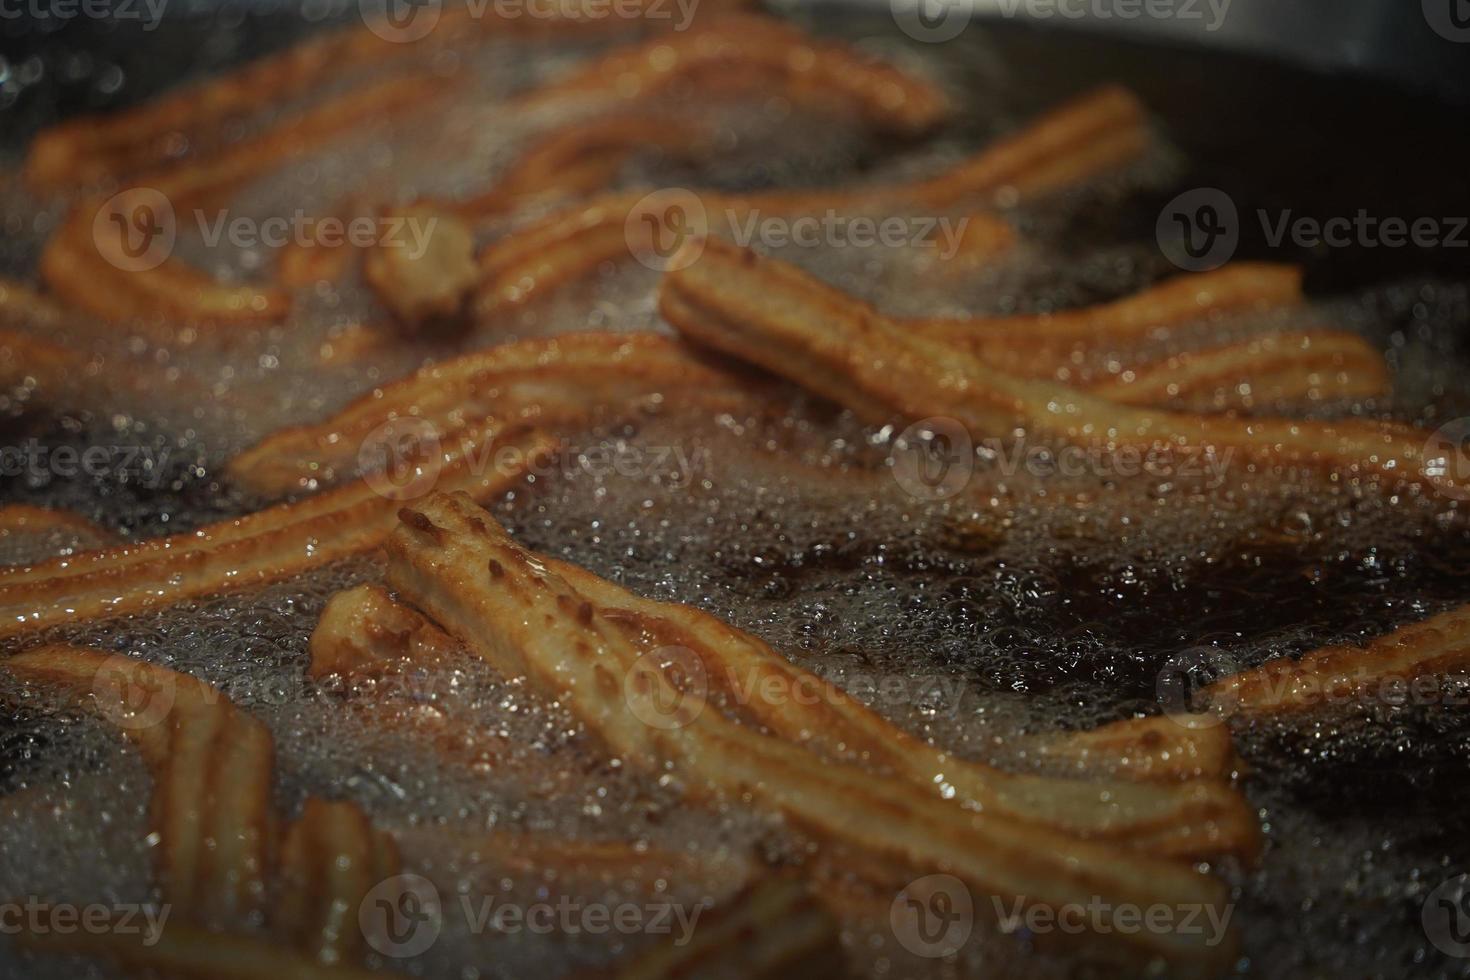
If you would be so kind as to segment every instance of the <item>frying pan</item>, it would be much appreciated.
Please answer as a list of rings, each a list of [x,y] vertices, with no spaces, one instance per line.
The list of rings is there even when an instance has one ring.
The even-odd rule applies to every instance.
[[[1172,199],[1183,190],[1212,187],[1226,193],[1241,214],[1235,257],[1301,263],[1311,295],[1372,294],[1385,324],[1380,342],[1391,348],[1396,334],[1429,338],[1446,359],[1470,364],[1470,229],[1462,247],[1375,247],[1360,241],[1331,249],[1272,240],[1255,213],[1323,220],[1353,214],[1449,220],[1470,215],[1470,129],[1463,120],[1470,97],[1470,46],[1435,31],[1438,16],[1463,13],[1449,0],[1438,14],[1426,3],[1235,1],[1219,31],[1205,32],[1172,21],[1008,16],[985,3],[970,4],[974,27],[950,41],[915,48],[943,62],[964,85],[1004,92],[1005,113],[1019,121],[1100,80],[1120,81],[1140,94],[1186,162],[1172,188],[1144,192],[1071,217],[1065,237],[1077,252],[1119,241],[1152,242]],[[5,60],[0,102],[4,152],[17,155],[36,129],[70,116],[139,102],[179,81],[262,55],[355,12],[341,9],[310,19],[274,7],[185,9],[148,28],[90,20],[0,21]],[[1383,849],[1410,855],[1393,866],[1437,879],[1470,868],[1464,832],[1470,797],[1465,768],[1470,736],[1463,709],[1417,719],[1394,718],[1392,740],[1343,739],[1340,752],[1319,752],[1311,733],[1282,731],[1250,758],[1258,774],[1329,830],[1319,846],[1334,849],[1333,825],[1380,826]],[[1348,896],[1329,914],[1294,905],[1297,887],[1266,877],[1243,886],[1243,908],[1261,932],[1240,970],[1255,977],[1300,976],[1349,962],[1365,977],[1470,977],[1470,964],[1446,960],[1425,943],[1415,900],[1353,902],[1352,887],[1370,887],[1352,876],[1330,884]],[[1149,651],[1240,625],[1229,603],[1254,601],[1253,622],[1263,630],[1305,621],[1336,632],[1365,616],[1376,597],[1365,572],[1359,588],[1323,595],[1288,585],[1290,573],[1226,560],[1195,585],[1195,596],[1217,590],[1215,605],[1153,594],[1148,610],[1128,612],[1099,599],[1085,568],[1060,581],[1077,623],[1110,623],[1111,640]],[[208,511],[220,487],[205,460],[177,461],[178,486],[0,482],[0,500],[64,503],[118,525],[152,533],[158,513]],[[895,37],[895,13],[884,3],[818,3],[785,10],[817,31],[853,38]],[[1470,598],[1460,562],[1470,551],[1462,542],[1449,544],[1450,559],[1399,569],[1405,588],[1435,602]],[[39,433],[54,442],[73,438],[82,424],[72,418],[28,415],[5,422],[5,442]],[[0,271],[25,276],[35,256],[0,242]],[[1445,410],[1470,415],[1470,386],[1444,393]],[[23,772],[17,745],[7,744],[0,779]],[[1011,684],[970,663],[961,667],[980,683]],[[1370,854],[1360,864],[1367,879],[1376,866]],[[1302,768],[1291,760],[1311,753],[1313,766]],[[1029,689],[1047,686],[1039,668]]]

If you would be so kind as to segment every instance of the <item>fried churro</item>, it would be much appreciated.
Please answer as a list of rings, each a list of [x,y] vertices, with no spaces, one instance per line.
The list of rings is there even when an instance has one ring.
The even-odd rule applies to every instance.
[[[478,296],[482,314],[522,305],[607,264],[650,250],[643,237],[663,229],[681,234],[721,231],[725,224],[738,224],[752,215],[798,216],[827,213],[930,214],[936,209],[987,206],[1053,191],[1117,165],[1141,153],[1150,141],[1142,108],[1133,94],[1114,86],[1077,99],[945,173],[926,180],[829,190],[767,191],[736,195],[683,191],[670,205],[687,211],[689,199],[697,201],[702,215],[682,215],[688,228],[670,227],[657,194],[609,194],[558,212],[490,244],[479,256],[484,279]],[[1006,221],[979,212],[967,215],[963,257],[967,263],[1005,251],[1015,238]],[[1253,300],[1267,291],[1267,283],[1255,284]]]
[[[692,246],[703,249],[697,262],[665,276],[660,305],[665,318],[686,336],[790,378],[870,419],[952,417],[978,435],[1013,433],[1019,426],[1033,435],[1071,445],[1144,451],[1189,447],[1221,456],[1235,453],[1261,468],[1304,467],[1324,472],[1342,484],[1407,485],[1427,492],[1454,491],[1455,478],[1426,457],[1427,434],[1406,425],[1352,419],[1328,422],[1281,418],[1238,418],[1129,407],[1055,382],[1021,378],[994,368],[966,352],[913,333],[898,321],[786,264],[712,239]]]
[[[738,371],[728,371],[675,340],[650,334],[622,334],[593,332],[533,340],[492,348],[434,365],[358,400],[324,423],[279,431],[233,459],[226,470],[232,479],[258,493],[277,494],[330,483],[350,473],[369,437],[394,424],[413,434],[431,432],[439,440],[449,439],[465,427],[494,419],[506,424],[526,422],[550,431],[585,426],[608,412],[621,416],[696,402],[708,410],[761,411],[761,388]]]
[[[420,456],[410,461],[410,479],[399,485],[387,473],[365,478],[302,502],[286,504],[169,537],[49,561],[32,567],[0,570],[0,637],[9,637],[63,625],[129,614],[195,597],[264,585],[376,547],[392,528],[400,502],[432,486],[464,488],[484,499],[512,485],[539,454],[551,451],[550,438],[519,426],[467,431],[464,445],[446,450],[420,448]]]
[[[425,244],[422,250],[411,249],[402,241],[383,240],[368,248],[363,261],[363,278],[400,325],[414,334],[429,331],[456,331],[467,326],[470,299],[479,281],[473,232],[462,220],[450,213],[425,206],[397,210],[394,218],[417,225]]]
[[[267,728],[237,708],[216,689],[192,677],[127,657],[65,646],[46,646],[8,658],[2,667],[20,679],[63,694],[109,721],[137,746],[155,779],[149,820],[158,836],[157,871],[164,897],[192,922],[216,927],[242,924],[264,910],[274,828],[270,799],[274,744]]]
[[[291,933],[297,945],[316,963],[334,964],[359,962],[364,951],[364,937],[357,920],[359,908],[374,886],[399,874],[402,865],[394,838],[375,828],[357,804],[308,798],[300,817],[288,827],[281,841],[279,875],[282,903],[273,916],[281,928]]]
[[[943,867],[992,893],[1053,907],[1100,892],[1125,900],[1220,903],[1224,893],[1217,884],[1175,862],[1052,829],[1041,821],[963,805],[945,773],[930,775],[929,792],[920,793],[908,774],[889,776],[818,752],[809,737],[796,743],[761,725],[737,721],[674,681],[653,641],[634,642],[640,632],[586,588],[586,574],[575,583],[562,575],[566,567],[521,550],[468,497],[437,494],[403,513],[404,524],[388,539],[389,582],[471,650],[508,676],[526,676],[540,689],[563,702],[629,764],[662,772],[671,765],[697,796],[702,783],[717,794],[733,794],[775,809],[822,838],[929,867]],[[1142,938],[1148,954],[1197,963],[1220,956],[1181,934]],[[1053,794],[1037,779],[1033,811],[1057,819],[1075,796],[1059,781]],[[822,700],[821,712],[846,724],[833,735],[863,732],[862,746],[870,744],[869,724],[851,721],[851,710]],[[1092,797],[1098,803],[1118,790],[1147,785],[1119,783]],[[734,655],[728,644],[709,650],[711,656]],[[765,710],[742,704],[759,718],[776,717]],[[778,670],[771,658],[761,657],[760,668]],[[907,759],[907,748],[889,748],[889,753]],[[798,726],[805,720],[793,716],[782,725]],[[710,677],[717,691],[723,669]],[[921,755],[910,765],[929,766]]]
[[[1256,719],[1300,714],[1324,707],[1361,704],[1372,700],[1389,703],[1409,701],[1415,684],[1425,679],[1459,674],[1461,683],[1470,682],[1470,606],[1459,607],[1421,622],[1410,624],[1361,645],[1334,645],[1312,651],[1299,658],[1274,659],[1257,668],[1220,679],[1199,693],[1204,708],[1229,718]]]
[[[181,147],[194,152],[217,148],[231,124],[310,93],[348,70],[425,57],[452,44],[487,33],[552,33],[569,30],[625,30],[631,19],[608,18],[605,6],[595,2],[562,3],[548,9],[554,16],[500,16],[497,8],[485,17],[470,9],[435,10],[436,21],[422,38],[409,38],[400,26],[373,22],[354,28],[326,33],[202,83],[188,85],[134,109],[73,119],[45,130],[33,141],[25,166],[26,179],[35,187],[52,191],[108,179],[120,180],[177,161]],[[656,28],[672,25],[663,4],[655,0],[640,0],[633,26]],[[701,20],[747,6],[744,0],[706,0],[696,15]]]
[[[838,43],[813,39],[787,23],[755,15],[732,15],[708,21],[690,31],[615,50],[569,77],[543,87],[518,100],[519,108],[533,110],[569,104],[581,109],[600,104],[615,105],[644,100],[684,84],[698,84],[703,80],[773,83],[782,94],[794,101],[838,102],[851,107],[876,130],[914,137],[929,132],[950,113],[945,97],[937,87]]]

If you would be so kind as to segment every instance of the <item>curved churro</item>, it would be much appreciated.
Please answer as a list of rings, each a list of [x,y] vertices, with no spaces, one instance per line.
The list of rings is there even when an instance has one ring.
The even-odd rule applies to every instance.
[[[1360,646],[1336,645],[1317,649],[1297,659],[1279,658],[1250,671],[1220,679],[1199,693],[1204,708],[1229,717],[1250,719],[1300,714],[1322,706],[1368,702],[1413,703],[1418,681],[1470,669],[1470,606],[1462,606],[1432,618],[1400,628]]]
[[[795,216],[827,213],[927,213],[960,205],[989,206],[1021,196],[1042,194],[1087,177],[1141,153],[1149,139],[1141,104],[1125,89],[1113,87],[1080,98],[937,177],[926,180],[823,191],[768,191],[737,195],[685,192],[670,201],[682,208],[691,197],[699,202],[703,215],[685,216],[689,227],[675,232],[721,231],[723,224],[744,222],[752,214]],[[610,262],[626,259],[649,246],[640,237],[666,225],[658,197],[627,193],[607,195],[551,215],[488,246],[479,257],[484,276],[479,302],[482,313],[521,305]],[[964,242],[965,259],[972,260],[1001,252],[1015,239],[1007,224],[997,218],[970,214]],[[1268,291],[1264,282],[1253,285],[1257,298]]]
[[[665,277],[660,304],[664,316],[686,336],[784,375],[870,419],[952,417],[977,434],[1008,434],[1020,426],[1032,434],[1074,446],[1139,450],[1191,448],[1221,456],[1235,453],[1266,467],[1303,466],[1325,471],[1342,482],[1419,486],[1432,491],[1454,491],[1456,478],[1427,458],[1428,435],[1408,426],[1355,419],[1325,422],[1278,418],[1243,419],[1128,407],[1057,383],[1013,377],[968,354],[906,330],[904,324],[786,264],[710,239],[696,262]]]
[[[199,596],[252,587],[285,578],[376,547],[392,528],[401,502],[434,486],[464,488],[484,499],[513,484],[538,455],[551,451],[551,439],[523,427],[493,427],[468,432],[463,446],[445,450],[431,448],[413,461],[413,479],[399,486],[387,474],[366,478],[301,502],[276,507],[173,536],[50,561],[29,568],[0,569],[0,638],[107,617],[121,616]]]
[[[1037,738],[1035,751],[1043,758],[1061,761],[1080,772],[1143,780],[1174,780],[1204,778],[1227,780],[1241,767],[1228,729],[1220,725],[1190,724],[1188,718],[1151,717],[1126,720],[1060,737]]]
[[[632,112],[575,121],[537,138],[487,191],[468,200],[444,204],[466,219],[477,220],[508,213],[520,208],[553,203],[562,198],[584,197],[607,189],[632,156],[654,149],[684,160],[702,160],[714,152],[713,134],[695,117],[667,112]]]
[[[10,505],[0,508],[0,565],[27,563],[52,557],[57,554],[99,549],[117,541],[117,535],[80,515],[67,511],[24,505]]]
[[[527,341],[488,349],[434,365],[356,401],[324,423],[280,431],[234,458],[226,469],[232,479],[258,493],[277,494],[329,483],[351,472],[369,435],[394,422],[413,432],[433,431],[441,440],[490,418],[506,423],[529,422],[550,431],[569,426],[585,426],[605,411],[625,414],[692,399],[707,407],[760,411],[760,390],[737,371],[727,371],[675,340],[650,334],[582,333]]]
[[[358,922],[358,911],[368,893],[378,884],[399,874],[402,867],[397,846],[392,836],[374,828],[365,813],[356,804],[308,798],[300,817],[287,829],[281,841],[279,877],[281,904],[272,917],[314,962],[328,964],[359,962],[364,951],[364,937]]]
[[[941,792],[915,794],[913,783],[852,765],[727,717],[719,707],[690,699],[686,664],[683,684],[677,684],[648,639],[634,644],[615,616],[562,575],[559,567],[514,545],[490,516],[466,497],[437,494],[403,514],[404,524],[388,541],[390,585],[416,603],[467,647],[509,676],[523,676],[563,702],[630,764],[666,772],[665,766],[718,792],[749,796],[827,839],[925,866],[945,868],[991,893],[1054,907],[1101,893],[1120,901],[1220,903],[1224,893],[1216,883],[1169,861],[1066,835],[1035,823],[984,810],[968,810]],[[1221,954],[1179,934],[1144,937],[1139,944],[1152,955],[1192,962],[1212,961]]]
[[[214,926],[246,922],[264,909],[273,827],[270,799],[273,758],[272,736],[262,724],[234,707],[218,690],[190,676],[122,656],[63,646],[47,646],[10,657],[2,667],[18,678],[56,692],[102,715],[138,746],[155,779],[149,819],[159,838],[158,875],[165,899],[192,921]]]
[[[382,82],[326,102],[205,159],[141,178],[134,187],[108,199],[84,198],[74,207],[42,252],[40,271],[48,286],[69,305],[109,322],[126,321],[147,327],[162,319],[196,327],[279,321],[290,311],[290,296],[277,288],[224,285],[170,255],[171,237],[188,224],[191,214],[230,190],[366,122],[409,109],[439,95],[446,85],[441,79],[428,76]]]
[[[732,15],[712,20],[690,31],[615,50],[567,78],[541,88],[517,101],[520,108],[533,109],[569,105],[579,108],[644,100],[685,83],[712,78],[721,83],[775,80],[783,94],[794,100],[838,101],[852,106],[876,130],[912,136],[930,131],[948,115],[949,108],[942,92],[935,86],[878,61],[862,57],[847,45],[810,38],[790,24],[756,15]]]
[[[1082,343],[1139,341],[1153,336],[1161,329],[1221,314],[1299,305],[1303,301],[1301,268],[1277,263],[1232,263],[1214,271],[1180,276],[1113,302],[1087,308],[1021,316],[960,318],[912,318],[905,325],[923,337],[985,353],[993,342],[1038,349]]]
[[[1127,366],[1118,373],[1080,386],[1094,394],[1121,405],[1174,405],[1208,411],[1254,404],[1274,404],[1370,398],[1386,395],[1391,389],[1391,378],[1382,355],[1359,336],[1340,332],[1290,333],[1264,335],[1222,346],[1182,352],[1159,362]]]
[[[402,60],[406,56],[422,56],[471,36],[471,28],[523,33],[581,28],[626,29],[628,18],[609,18],[605,4],[558,3],[537,16],[500,16],[496,7],[477,26],[475,10],[444,10],[425,37],[411,40],[401,31],[370,25],[327,33],[204,82],[190,85],[133,109],[69,120],[41,132],[32,144],[25,166],[27,181],[43,190],[60,190],[72,185],[126,177],[175,161],[180,144],[192,151],[217,146],[221,132],[241,119],[313,91],[335,75],[351,69]],[[639,9],[646,26],[659,28],[668,14],[659,0],[644,0]],[[742,0],[707,0],[699,6],[701,19],[748,5]]]

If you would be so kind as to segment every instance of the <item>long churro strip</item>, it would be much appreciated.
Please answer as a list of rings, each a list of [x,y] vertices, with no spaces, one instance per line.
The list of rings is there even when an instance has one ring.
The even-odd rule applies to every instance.
[[[600,103],[620,103],[644,100],[682,84],[709,78],[727,84],[731,81],[774,80],[789,98],[849,102],[876,130],[916,136],[934,129],[950,112],[943,93],[935,86],[875,60],[861,57],[846,45],[813,39],[789,24],[760,16],[736,15],[707,22],[693,30],[614,51],[566,79],[538,89],[520,101],[522,107],[535,108],[568,104],[582,108]]]
[[[725,371],[679,342],[650,334],[584,333],[504,345],[437,364],[356,401],[325,423],[279,431],[233,459],[226,470],[233,480],[259,493],[282,493],[335,480],[351,471],[366,440],[397,418],[410,431],[433,430],[441,440],[486,419],[530,423],[547,430],[587,424],[604,409],[622,413],[692,400],[707,407],[756,408],[760,391],[737,372]]]
[[[386,478],[366,478],[302,502],[283,505],[178,535],[52,561],[28,568],[0,570],[0,637],[14,636],[54,626],[128,614],[200,596],[260,586],[377,547],[394,526],[403,495],[418,486],[465,489],[484,500],[514,483],[537,456],[550,451],[554,442],[537,432],[512,427],[496,437],[467,438],[464,448],[433,453],[416,461],[407,492]]]
[[[1359,336],[1338,332],[1292,333],[1261,336],[1227,345],[1180,353],[1160,362],[1127,368],[1118,374],[1083,386],[1092,393],[1117,403],[1135,406],[1177,404],[1199,407],[1204,410],[1232,407],[1244,403],[1274,404],[1295,401],[1320,401],[1379,397],[1391,391],[1391,379],[1383,356]]]
[[[1141,105],[1132,94],[1115,86],[1080,98],[946,172],[929,180],[821,191],[781,190],[735,195],[704,193],[697,195],[710,226],[717,231],[721,221],[742,222],[751,215],[794,216],[841,212],[919,213],[965,204],[987,206],[1018,195],[1038,195],[1086,178],[1139,154],[1149,141]],[[637,209],[658,207],[656,202],[637,194],[612,194],[555,213],[486,247],[479,259],[485,277],[479,293],[482,312],[522,305],[569,281],[579,279],[607,263],[626,259],[647,246],[640,236],[662,226],[663,215]],[[1014,239],[1008,224],[981,214],[968,216],[964,257],[969,260],[1003,251]],[[1251,283],[1252,301],[1269,297],[1270,282]],[[970,331],[967,321],[954,321],[952,329]],[[1291,289],[1290,281],[1274,283],[1276,289]]]
[[[1202,723],[1212,719],[1200,715],[1200,724],[1191,725],[1186,718],[1158,717],[1124,720],[1095,729],[1076,732],[1063,737],[1039,739],[1036,751],[1041,757],[1062,761],[1080,771],[1140,780],[1171,780],[1205,778],[1228,779],[1240,766],[1229,731],[1225,726]]]
[[[972,811],[937,794],[916,793],[913,784],[839,762],[727,718],[720,709],[692,704],[657,661],[640,661],[641,650],[593,603],[541,559],[516,547],[490,517],[466,497],[437,494],[403,513],[405,524],[388,539],[389,583],[477,654],[509,676],[527,676],[534,685],[564,703],[629,764],[662,772],[667,767],[720,793],[744,796],[780,811],[818,836],[927,867],[942,867],[990,893],[1054,908],[1104,893],[1117,902],[1220,904],[1225,896],[1219,884],[1173,862],[1066,835],[1035,824],[984,811]],[[1146,953],[1180,961],[1215,962],[1229,950],[1209,948],[1195,937],[1170,933],[1132,937]],[[665,723],[650,723],[647,711],[666,707]]]
[[[93,522],[72,512],[28,505],[0,506],[0,565],[12,565],[43,560],[59,554],[98,549],[116,542],[118,536]]]
[[[219,691],[190,676],[121,656],[64,646],[47,646],[11,657],[3,667],[18,678],[60,692],[107,718],[137,745],[155,778],[150,820],[159,837],[158,874],[165,899],[192,921],[213,925],[244,922],[263,908],[274,826],[270,803],[274,743],[264,725],[234,707]]]
[[[1240,455],[1265,467],[1302,466],[1323,470],[1339,481],[1421,485],[1432,491],[1452,491],[1456,480],[1425,451],[1428,435],[1408,426],[1351,419],[1329,422],[1276,418],[1237,418],[1132,408],[1057,383],[1015,377],[949,346],[916,335],[902,323],[790,266],[711,239],[696,263],[665,276],[661,299],[662,314],[685,335],[785,376],[871,419],[953,417],[977,434],[1005,434],[1021,426],[1034,435],[1073,445],[1153,451],[1158,446]]]
[[[1302,271],[1296,266],[1262,263],[1233,263],[1215,271],[1181,276],[1118,300],[1094,307],[1051,313],[1011,317],[947,318],[915,318],[906,324],[922,336],[983,352],[991,342],[1040,347],[1104,341],[1118,342],[1145,339],[1162,329],[1219,314],[1296,305],[1302,303]]]
[[[1224,785],[1205,782],[1175,789],[1061,781],[1010,773],[950,756],[894,726],[838,688],[798,668],[756,638],[690,606],[644,600],[576,566],[541,557],[540,561],[592,602],[633,644],[650,637],[658,646],[688,650],[699,657],[711,694],[740,706],[757,724],[789,740],[823,739],[928,791],[955,796],[984,810],[998,811],[1085,836],[1122,840],[1141,849],[1165,855],[1194,856],[1232,852],[1250,860],[1259,844],[1254,818],[1242,798]],[[758,694],[771,686],[789,695],[774,701]]]
[[[365,942],[358,921],[358,911],[368,893],[380,883],[400,873],[401,861],[393,837],[375,829],[361,808],[350,802],[328,802],[310,797],[300,817],[283,834],[280,861],[282,904],[272,918],[294,937],[296,943],[313,961],[326,964],[351,963],[360,960]]]
[[[799,880],[772,875],[757,882],[722,907],[701,918],[692,936],[681,943],[670,938],[631,958],[612,972],[616,980],[673,980],[684,977],[728,975],[767,980],[814,980],[847,976],[837,923]]]
[[[1144,109],[1136,96],[1122,86],[1106,86],[1063,105],[975,157],[939,175],[907,187],[903,195],[912,201],[938,207],[1007,192],[1025,197],[1047,193],[1135,158],[1146,148],[1149,139]]]
[[[467,219],[481,219],[533,205],[551,203],[564,198],[584,197],[606,190],[633,155],[655,149],[680,159],[701,160],[713,153],[713,136],[698,120],[671,113],[633,112],[572,122],[534,141],[488,191],[470,199],[447,205]]]
[[[160,317],[197,324],[220,324],[280,320],[290,310],[289,296],[277,289],[223,284],[170,256],[151,269],[135,265],[122,249],[122,231],[114,235],[110,224],[102,234],[96,231],[97,214],[108,207],[107,219],[116,216],[132,222],[127,196],[107,202],[95,200],[80,202],[44,248],[39,269],[48,286],[72,307],[107,321],[147,321]]]
[[[33,186],[49,190],[111,178],[116,179],[159,167],[176,159],[177,147],[211,147],[219,142],[218,134],[236,121],[309,93],[343,71],[426,54],[470,36],[474,12],[468,9],[444,12],[428,35],[412,42],[397,31],[374,30],[372,25],[328,33],[199,84],[190,85],[132,110],[71,120],[44,131],[33,141],[26,164],[26,177]],[[497,9],[482,21],[484,30],[527,33],[575,29],[617,30],[627,26],[627,18],[609,17],[606,6],[592,0],[586,3],[560,3],[535,16],[499,16]],[[649,27],[661,27],[670,14],[661,2],[646,0],[637,11]],[[741,0],[708,0],[700,5],[700,18],[745,6]]]
[[[1412,703],[1418,685],[1425,679],[1470,671],[1470,606],[1462,606],[1424,621],[1406,626],[1359,646],[1339,645],[1314,650],[1298,659],[1284,658],[1269,661],[1260,667],[1216,681],[1200,693],[1203,707],[1228,717],[1256,718],[1292,715],[1324,706],[1366,703]],[[1444,692],[1436,690],[1436,699]]]
[[[146,236],[132,247],[164,249],[168,240],[156,236],[177,232],[208,204],[234,188],[366,122],[417,107],[442,93],[445,82],[432,76],[387,81],[333,99],[209,157],[161,173],[140,177],[138,187],[107,200],[83,199],[74,208],[44,249],[39,268],[48,286],[69,305],[106,321],[138,321],[144,327],[159,319],[199,326],[281,320],[290,310],[290,296],[277,288],[222,284],[166,253],[143,262],[129,250],[131,239]]]

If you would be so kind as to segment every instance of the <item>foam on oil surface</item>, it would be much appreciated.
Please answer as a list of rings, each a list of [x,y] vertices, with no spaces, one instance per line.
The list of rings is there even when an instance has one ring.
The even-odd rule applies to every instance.
[[[1157,711],[1157,675],[1179,650],[1201,648],[1236,666],[1375,634],[1470,598],[1470,540],[1455,509],[1361,495],[1312,477],[1281,480],[1234,470],[1161,480],[1049,473],[1044,455],[1015,469],[1003,450],[984,450],[966,490],[943,503],[912,497],[884,464],[895,438],[807,404],[772,422],[668,416],[612,433],[570,434],[564,471],[544,474],[492,508],[522,541],[656,598],[693,603],[731,620],[917,733],[966,756],[1026,767],[1027,737]],[[802,846],[771,820],[738,807],[701,811],[657,781],[614,765],[565,710],[470,661],[396,684],[388,706],[449,724],[459,736],[451,752],[361,706],[381,693],[306,682],[307,638],[329,596],[382,573],[368,560],[346,563],[246,596],[227,596],[55,636],[141,657],[205,678],[270,726],[278,745],[277,803],[292,814],[307,794],[356,800],[403,841],[406,863],[449,892],[525,901],[558,894],[541,869],[502,868],[497,833],[637,841],[651,848],[736,861]],[[1455,775],[1470,733],[1453,711],[1377,707],[1240,733],[1271,844],[1262,870],[1238,877],[1246,972],[1260,977],[1435,972],[1417,917],[1424,892],[1461,868],[1445,813],[1464,812],[1463,784]],[[246,506],[212,475],[232,453],[283,425],[310,422],[447,348],[401,343],[346,367],[319,364],[322,340],[372,310],[359,282],[301,290],[291,327],[243,335],[229,350],[159,347],[80,320],[65,320],[55,336],[98,352],[107,368],[69,393],[80,417],[59,421],[50,441],[171,448],[155,487],[126,471],[83,482],[43,476],[14,485],[17,497],[69,507],[136,535],[194,526]],[[8,724],[0,883],[68,900],[132,900],[151,894],[145,835],[149,778],[128,746],[85,717],[26,714]],[[499,97],[566,64],[521,44],[492,46],[468,65],[468,95],[449,109],[304,158],[242,191],[231,212],[252,217],[331,208],[353,191],[397,200],[480,191],[543,123],[510,117]],[[1168,272],[1150,252],[1060,241],[1067,219],[1169,175],[1167,152],[1135,172],[1015,216],[1029,235],[1025,250],[946,280],[910,253],[767,248],[894,313],[959,314],[1058,309],[1122,295]],[[1448,339],[1467,314],[1465,289],[1415,283],[1315,307],[1301,316],[1360,332],[1387,352],[1398,377],[1393,404],[1350,407],[1434,424],[1470,411]],[[861,174],[870,146],[838,123],[814,129],[779,102],[713,115],[729,153],[711,184],[732,188],[931,172],[971,146],[935,145]],[[666,329],[655,315],[654,274],[628,262],[587,284],[482,325],[465,347],[573,329]],[[456,927],[416,966],[425,975],[545,976],[617,955],[620,941],[467,934]],[[848,923],[848,947],[873,976],[1067,973],[1014,938],[988,937],[955,965],[906,960],[882,921]],[[221,275],[261,276],[274,257],[252,249],[206,250],[186,239],[179,254]],[[721,866],[705,878],[672,877],[665,885],[684,902],[730,894],[739,876]],[[1199,324],[1180,336],[1232,338],[1284,325],[1281,314]],[[967,89],[967,111],[1010,129],[1005,89]],[[656,157],[631,164],[627,186],[685,180],[674,163]],[[33,257],[55,211],[25,223],[14,252]],[[26,968],[68,976],[106,973],[96,964],[38,961]],[[776,131],[811,137],[756,159]],[[37,217],[10,187],[5,214]],[[26,693],[7,681],[5,703],[26,705]]]

